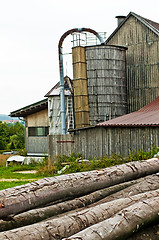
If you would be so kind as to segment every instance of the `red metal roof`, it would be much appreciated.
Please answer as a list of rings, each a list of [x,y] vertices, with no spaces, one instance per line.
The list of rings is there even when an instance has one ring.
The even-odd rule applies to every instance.
[[[152,26],[158,30],[159,30],[159,23],[157,23],[148,19],[144,18],[142,18]]]
[[[149,104],[145,106],[139,110],[135,112],[130,113],[114,119],[97,124],[97,126],[102,127],[100,126],[107,127],[118,127],[116,126],[123,127],[137,127],[142,126],[140,127],[149,126],[159,126],[159,97],[156,98],[156,99]]]
[[[159,98],[158,96],[155,100],[150,103],[146,105],[142,108],[137,111],[139,112],[143,112],[150,111],[148,112],[153,111],[159,111]]]

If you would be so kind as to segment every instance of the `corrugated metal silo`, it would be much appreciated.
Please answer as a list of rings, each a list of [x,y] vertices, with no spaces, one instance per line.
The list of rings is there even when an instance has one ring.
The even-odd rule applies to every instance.
[[[95,125],[99,122],[105,121],[125,114],[127,113],[126,75],[126,48],[118,46],[98,45],[96,46],[89,46],[85,47],[86,51],[87,73],[88,96],[89,102],[89,109],[90,125]]]
[[[76,47],[75,46],[72,50],[73,73],[73,77],[74,97],[74,102],[75,118],[75,122],[76,128],[80,128],[89,126],[89,109],[88,98],[87,79],[86,60],[85,52],[85,48],[80,46]]]

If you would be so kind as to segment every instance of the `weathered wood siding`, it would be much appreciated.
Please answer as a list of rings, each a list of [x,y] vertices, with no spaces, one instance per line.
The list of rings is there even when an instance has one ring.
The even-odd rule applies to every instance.
[[[33,127],[44,126],[48,126],[48,109],[45,109],[27,116],[26,120],[27,122],[27,127]]]
[[[57,134],[55,135],[61,134],[62,130],[61,115],[61,104],[60,95],[50,96],[48,99],[49,115],[48,113],[49,125],[49,134]],[[69,128],[70,129],[74,128],[73,108],[73,99],[72,95],[65,95],[65,114],[66,126],[66,130],[67,132]]]
[[[27,152],[33,154],[45,155],[46,154],[47,156],[48,152],[48,137],[46,136],[42,137],[28,137],[27,140]]]
[[[127,155],[131,151],[141,150],[145,151],[150,150],[151,145],[159,145],[159,127],[153,127],[145,128],[147,127],[139,128],[134,127],[130,128],[123,128],[125,127],[119,128],[112,128],[96,127],[88,129],[76,131],[75,134],[61,135],[48,135],[49,141],[49,154],[52,160],[54,156],[63,154],[68,155],[72,153],[72,152],[77,153],[81,153],[84,158],[100,157],[107,154],[109,155],[113,153],[113,152],[119,154],[123,155]]]
[[[133,16],[130,16],[129,18],[121,27],[109,41],[108,44],[117,45],[128,47],[128,50],[126,51],[127,67],[127,80],[128,112],[136,111],[145,105],[149,103],[159,96],[159,37],[153,32]]]
[[[121,116],[127,113],[127,98],[126,93],[127,95],[126,86],[126,60],[125,55],[126,49],[122,47],[108,46],[104,46],[99,45],[93,46],[86,47],[87,73],[88,85],[89,108],[90,114],[90,125],[95,125],[100,122]]]
[[[27,116],[25,119],[26,123],[26,149],[28,153],[38,153],[47,154],[48,152],[48,140],[47,136],[41,137],[29,136],[28,132],[28,128],[31,127],[48,127],[48,109],[46,109],[41,111],[40,111]]]

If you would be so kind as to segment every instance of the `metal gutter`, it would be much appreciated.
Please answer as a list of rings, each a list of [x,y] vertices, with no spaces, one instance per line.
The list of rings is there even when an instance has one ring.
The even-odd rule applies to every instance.
[[[89,32],[93,34],[100,40],[101,44],[103,44],[104,46],[105,43],[102,37],[95,31],[89,28],[76,28],[69,30],[62,35],[59,41],[58,47],[59,57],[59,62],[60,80],[60,90],[61,108],[61,115],[62,129],[62,133],[63,135],[66,134],[66,129],[65,114],[66,116],[65,109],[65,102],[64,85],[64,79],[63,62],[63,56],[62,45],[65,38],[70,34],[76,32]]]

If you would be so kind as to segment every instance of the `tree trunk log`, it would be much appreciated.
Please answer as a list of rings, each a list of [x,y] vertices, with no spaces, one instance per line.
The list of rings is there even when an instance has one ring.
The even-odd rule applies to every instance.
[[[99,204],[115,200],[121,198],[125,198],[131,196],[148,191],[152,190],[159,189],[159,177],[156,173],[152,175],[146,177],[131,181],[113,186],[105,189],[99,190],[88,195],[83,196],[72,200],[67,201],[41,208],[31,210],[14,216],[14,218],[9,221],[6,221],[0,220],[0,231],[6,231],[11,229],[20,227],[32,224],[38,222],[56,215],[64,213],[73,210],[85,207],[91,204],[91,206],[95,206]]]
[[[39,208],[27,211],[14,216],[11,220],[7,220],[7,221],[0,220],[0,232],[9,230],[11,229],[20,227],[32,224],[54,216],[60,214],[73,210],[85,207],[102,199],[116,192],[120,191],[125,188],[126,188],[135,184],[136,185],[138,181],[142,181],[140,180],[135,180],[119,184],[111,187],[96,191],[92,193],[72,200],[66,201],[59,203],[50,205],[46,207]]]
[[[159,189],[159,175],[157,174],[152,174],[154,175],[149,175],[143,178],[138,179],[138,180],[134,186],[130,186],[118,192],[112,194],[103,199],[99,200],[97,204],[99,204],[111,201],[122,198],[124,198],[138,194],[153,190]],[[96,205],[96,203],[92,204],[95,205]]]
[[[29,184],[0,191],[1,201],[3,207],[0,208],[0,219],[8,216],[13,214],[13,215],[47,204],[52,201],[54,201],[68,197],[78,197],[92,192],[101,189],[117,184],[134,179],[158,172],[159,170],[159,161],[156,157],[152,159],[137,162],[133,162],[104,169],[100,170],[96,170],[88,172],[70,174],[49,178],[45,178]]]
[[[124,209],[114,216],[106,220],[88,228],[68,238],[65,238],[65,240],[99,240],[117,240],[126,239],[136,231],[138,231],[141,227],[146,226],[154,222],[156,223],[159,222],[159,197],[154,197],[156,198],[152,198],[138,202]]]
[[[49,240],[51,239],[55,240],[61,239],[65,237],[68,237],[78,232],[80,232],[76,235],[82,239],[87,239],[92,240],[96,238],[101,239],[96,237],[100,234],[91,235],[90,239],[86,236],[89,236],[89,233],[94,234],[93,225],[98,223],[110,217],[124,208],[133,204],[139,204],[137,205],[132,205],[135,206],[134,211],[137,211],[137,207],[139,206],[139,213],[146,211],[141,208],[141,202],[144,207],[148,205],[149,207],[149,201],[151,206],[153,202],[156,208],[156,200],[159,203],[159,190],[156,190],[151,192],[151,191],[126,198],[117,199],[117,200],[106,203],[101,204],[94,207],[88,208],[80,211],[76,211],[60,217],[47,220],[42,222],[12,230],[0,233],[0,239],[5,239],[10,240],[21,239],[25,240],[32,239],[36,240],[41,239]],[[111,217],[111,220],[108,219],[108,229],[112,228],[114,232],[116,224],[118,225],[122,224],[122,219],[118,218],[121,216],[126,216],[123,214],[129,213],[128,207],[127,209],[122,211],[122,213],[118,214],[115,221]],[[159,204],[157,208],[152,211],[152,207],[149,209],[145,209],[149,211],[149,215],[151,212],[154,214],[149,217],[150,219],[157,215],[159,210]],[[142,221],[136,224],[141,224],[143,220],[143,215],[139,216],[136,212],[136,216],[135,221],[133,218],[133,223],[142,219]],[[79,231],[87,228],[84,233]],[[104,223],[100,223],[102,227],[97,226],[102,229]],[[129,220],[129,215],[125,218]],[[109,226],[112,220],[113,224]],[[94,229],[98,229],[96,226],[96,224]],[[131,223],[131,220],[126,223]],[[133,229],[134,231],[134,225],[132,225]],[[132,230],[129,226],[128,228],[132,231]],[[131,209],[131,215],[133,211]],[[102,234],[104,230],[101,230]],[[109,239],[115,239],[114,237]],[[115,222],[118,220],[120,222]],[[147,222],[147,215],[146,220]]]

